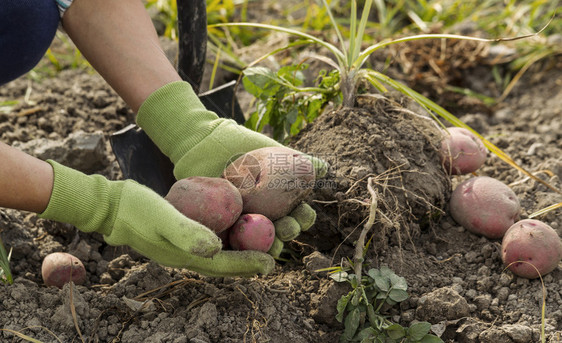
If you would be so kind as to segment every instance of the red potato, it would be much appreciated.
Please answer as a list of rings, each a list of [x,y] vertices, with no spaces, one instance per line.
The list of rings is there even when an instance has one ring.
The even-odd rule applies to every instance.
[[[458,185],[451,195],[450,204],[450,212],[455,221],[471,232],[493,239],[501,238],[509,228],[512,225],[518,220],[520,211],[520,204],[516,195],[508,186],[497,180],[489,177],[482,176],[469,179]]]
[[[241,216],[230,230],[229,239],[230,246],[235,250],[256,250],[264,252],[268,252],[272,245],[275,238],[275,228],[272,222],[266,217],[260,214],[245,214]]]
[[[522,277],[531,279],[539,277],[539,273],[543,276],[557,268],[558,264],[562,259],[562,243],[556,231],[546,224],[540,221],[531,219],[526,219],[518,222],[509,228],[502,241],[502,262],[515,274]]]
[[[222,178],[200,177],[189,177],[184,179],[179,180],[173,184],[165,198],[177,209],[186,216],[208,227],[216,233],[219,233],[231,227],[240,215],[243,207],[242,197],[239,191],[232,183]]]
[[[285,216],[290,212],[311,193],[315,179],[315,173],[312,162],[305,155],[285,147],[271,147],[254,150],[243,155],[230,164],[223,172],[223,177],[233,183],[240,191],[243,201],[243,213],[255,213],[264,215],[273,221]]]
[[[76,257],[70,254],[62,252],[55,252],[46,256],[43,261],[41,270],[44,283],[48,286],[55,286],[60,289],[67,283],[71,281],[78,285],[83,284],[86,279],[86,272],[83,263]]]
[[[487,150],[481,140],[468,130],[464,128],[453,127],[447,129],[448,133],[441,144],[441,160],[446,171],[452,175],[461,175],[473,172],[480,168],[484,163],[487,157]]]

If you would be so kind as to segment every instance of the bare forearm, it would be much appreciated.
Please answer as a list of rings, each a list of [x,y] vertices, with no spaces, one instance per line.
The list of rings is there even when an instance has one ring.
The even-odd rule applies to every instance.
[[[132,109],[136,112],[144,100],[154,91],[164,85],[181,79],[161,49],[157,35],[149,16],[140,0],[75,0],[63,17],[63,27],[76,45],[92,65],[116,91]]]
[[[53,174],[52,167],[47,163],[0,142],[0,185],[0,207],[4,207],[41,213],[47,206],[51,195],[53,183]]]

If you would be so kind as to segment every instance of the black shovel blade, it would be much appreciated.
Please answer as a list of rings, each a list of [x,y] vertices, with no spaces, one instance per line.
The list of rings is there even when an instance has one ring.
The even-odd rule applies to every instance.
[[[132,179],[150,188],[162,196],[166,195],[171,186],[175,181],[173,173],[173,163],[159,149],[150,139],[142,129],[132,124],[110,136],[110,142],[117,161],[121,169],[124,179]]]
[[[239,124],[245,124],[245,118],[235,95],[236,80],[233,80],[219,87],[213,89],[199,95],[200,100],[207,109],[216,113],[219,117],[233,119]]]
[[[111,135],[110,140],[112,148],[125,179],[132,179],[152,189],[160,195],[165,196],[176,179],[173,174],[173,163],[159,149],[142,129],[132,124]],[[234,119],[238,124],[243,124],[245,119],[234,94],[235,80],[225,85],[200,95],[200,99],[206,108],[216,113],[221,117]]]

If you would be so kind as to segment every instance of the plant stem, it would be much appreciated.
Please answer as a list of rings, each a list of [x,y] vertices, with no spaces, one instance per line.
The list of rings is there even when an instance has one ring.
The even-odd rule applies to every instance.
[[[368,233],[371,229],[375,221],[376,216],[376,212],[378,204],[378,198],[376,190],[372,186],[372,177],[369,177],[367,181],[367,188],[371,196],[371,201],[370,208],[369,217],[365,225],[360,234],[355,246],[354,263],[354,271],[357,278],[358,282],[361,282],[362,270],[364,258],[364,253],[365,239]]]
[[[342,95],[342,105],[345,107],[353,107],[355,104],[355,88],[356,84],[355,83],[354,76],[348,71],[343,71],[342,69],[340,76],[341,79],[340,84],[340,88]]]

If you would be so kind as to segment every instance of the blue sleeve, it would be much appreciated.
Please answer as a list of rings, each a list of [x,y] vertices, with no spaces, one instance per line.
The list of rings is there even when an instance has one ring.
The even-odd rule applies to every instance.
[[[49,47],[55,35],[60,19],[57,5],[54,1],[34,0],[3,0],[0,10],[0,85],[15,79],[31,70],[41,59]]]

